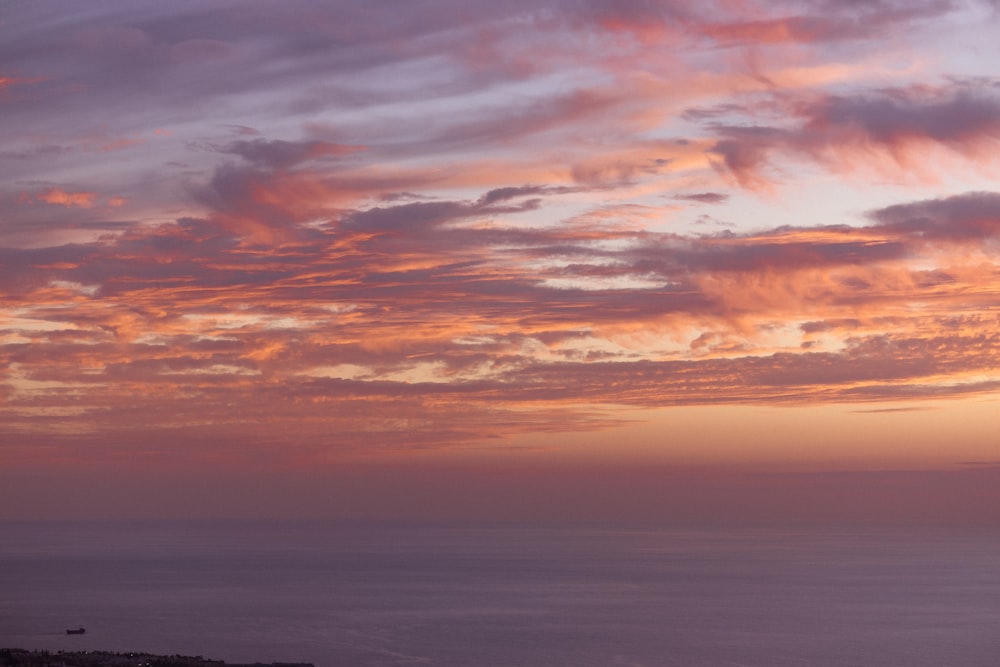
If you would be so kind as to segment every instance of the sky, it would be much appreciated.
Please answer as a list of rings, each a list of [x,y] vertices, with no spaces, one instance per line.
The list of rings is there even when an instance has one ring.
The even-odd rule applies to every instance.
[[[981,0],[714,0],[466,0],[114,1],[72,2],[9,0],[0,14],[0,518],[298,516],[342,518],[1000,520],[1000,77],[1000,5]]]

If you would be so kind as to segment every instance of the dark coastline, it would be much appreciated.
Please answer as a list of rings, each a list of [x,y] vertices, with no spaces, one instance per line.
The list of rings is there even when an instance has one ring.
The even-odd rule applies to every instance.
[[[219,660],[208,659],[201,656],[185,656],[177,655],[165,656],[142,653],[122,653],[99,651],[48,651],[5,648],[0,650],[0,667],[315,667],[310,663],[229,663]]]

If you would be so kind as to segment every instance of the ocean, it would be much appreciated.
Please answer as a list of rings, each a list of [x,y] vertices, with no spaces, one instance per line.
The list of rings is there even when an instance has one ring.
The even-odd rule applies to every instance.
[[[0,646],[32,649],[135,651],[202,656],[234,662],[308,661],[319,667],[383,667],[413,665],[448,667],[693,667],[1000,666],[1000,531],[907,528],[605,525],[511,525],[299,523],[10,523],[0,523]],[[67,636],[66,628],[86,626],[86,635]]]

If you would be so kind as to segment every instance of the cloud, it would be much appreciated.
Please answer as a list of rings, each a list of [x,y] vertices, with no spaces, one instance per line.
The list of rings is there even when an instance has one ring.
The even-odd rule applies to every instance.
[[[793,3],[792,7],[797,4],[810,13],[793,14],[762,18],[708,22],[699,27],[702,34],[725,44],[770,44],[793,43],[809,44],[878,38],[890,31],[908,23],[937,19],[953,9],[951,2],[939,0],[923,0],[916,2],[872,2],[868,3],[838,2]]]
[[[499,202],[529,196],[534,196],[546,194],[571,192],[574,190],[567,188],[555,188],[543,186],[528,186],[511,186],[493,189],[482,195],[478,201],[478,205],[487,206]]]
[[[271,169],[286,169],[304,163],[324,158],[344,156],[362,149],[362,147],[340,145],[318,140],[300,141],[271,140],[261,139],[234,141],[224,145],[212,147],[219,152],[237,155],[254,165]]]
[[[826,96],[788,104],[786,109],[798,123],[785,127],[757,125],[743,126],[716,124],[709,127],[722,137],[709,150],[709,155],[716,156],[718,165],[734,177],[740,185],[753,189],[766,187],[773,179],[766,167],[780,152],[795,157],[805,157],[847,171],[866,168],[873,163],[863,158],[879,152],[894,165],[896,178],[907,179],[907,173],[934,174],[936,168],[922,159],[919,152],[930,146],[938,147],[953,155],[975,160],[991,161],[1000,137],[1000,99],[978,87],[960,85],[935,89],[888,89],[852,95]]]
[[[835,142],[866,143],[883,146],[900,164],[906,164],[911,158],[905,153],[912,143],[924,141],[940,145],[963,156],[978,157],[989,153],[1000,138],[1000,99],[979,89],[960,87],[950,90],[946,89],[927,93],[917,90],[892,90],[854,97],[833,96],[811,105],[803,110],[807,120],[797,141],[808,150],[833,151]]]
[[[917,212],[939,213],[933,203],[915,202],[907,215],[878,211],[870,228],[785,229],[757,235],[683,236],[584,227],[524,229],[467,224],[482,215],[500,220],[547,191],[534,186],[509,186],[462,201],[420,202],[359,210],[282,248],[254,249],[213,221],[189,219],[96,244],[6,253],[5,293],[20,304],[23,324],[5,328],[12,341],[0,346],[5,367],[20,376],[8,382],[6,431],[30,439],[37,428],[93,429],[95,442],[140,434],[151,451],[173,440],[255,443],[314,460],[364,451],[456,447],[474,440],[565,428],[606,428],[615,423],[571,405],[609,403],[640,407],[755,402],[802,404],[820,401],[874,402],[990,391],[997,383],[977,378],[992,367],[997,346],[995,317],[946,323],[948,293],[938,284],[877,285],[877,280],[902,279],[909,255],[898,250],[913,240],[906,222]],[[802,324],[801,337],[768,353],[767,328],[787,318],[840,311],[856,316]],[[685,330],[717,332],[700,345],[650,353],[633,341],[638,332],[681,339]],[[801,350],[797,342],[849,330],[844,349]],[[615,287],[614,280],[637,274],[658,276],[662,287],[642,289]],[[545,286],[555,276],[572,281],[603,280],[603,288],[569,289]],[[897,321],[879,320],[889,288],[901,309]],[[933,289],[938,307],[924,314],[907,313],[907,304],[926,299]],[[835,281],[839,271],[866,277],[863,289]],[[779,283],[799,291],[797,297],[774,289]],[[966,277],[955,273],[956,296]],[[888,263],[898,272],[879,277]],[[769,296],[748,292],[755,284]],[[78,412],[60,413],[70,402]],[[968,201],[990,200],[974,193]]]
[[[878,210],[872,227],[788,228],[753,235],[685,236],[585,227],[524,229],[509,225],[467,225],[483,215],[500,219],[537,206],[535,196],[552,194],[536,186],[510,186],[464,201],[418,202],[360,210],[346,215],[338,225],[313,230],[280,251],[248,251],[238,232],[208,220],[187,219],[99,244],[32,251],[8,251],[6,288],[37,322],[60,322],[59,329],[19,330],[45,346],[7,345],[7,362],[30,371],[35,382],[100,384],[116,401],[112,382],[131,391],[155,385],[168,392],[194,386],[206,407],[224,398],[213,387],[237,389],[248,404],[257,402],[275,381],[284,395],[323,405],[380,396],[392,401],[432,396],[492,411],[505,404],[610,401],[641,406],[744,401],[881,400],[890,396],[935,396],[987,389],[992,384],[961,379],[989,368],[997,343],[989,318],[965,320],[938,337],[907,332],[943,327],[942,310],[915,317],[905,305],[932,295],[944,309],[951,291],[961,300],[968,280],[990,285],[991,277],[953,270],[946,280],[927,281],[906,268],[926,227],[911,220],[930,215],[961,222],[992,204],[994,195],[978,193]],[[690,327],[717,331],[697,345],[674,347],[674,361],[655,360],[626,344],[636,330],[681,332]],[[852,312],[855,317],[804,321],[793,344],[767,355],[764,341],[773,322],[810,313]],[[798,349],[797,342],[844,330],[852,332],[845,349],[815,352]],[[365,371],[359,379],[322,378],[344,363]],[[877,319],[889,295],[901,308],[898,320]],[[38,408],[61,403],[60,394],[49,394],[45,402],[21,396],[21,404]],[[654,287],[622,289],[615,283],[642,275]],[[555,279],[578,288],[546,286]]]
[[[628,3],[587,0],[403,3],[228,2],[160,7],[133,1],[61,9],[55,22],[46,2],[15,7],[17,30],[0,47],[5,141],[0,166],[0,440],[61,447],[144,447],[155,458],[182,441],[225,457],[270,450],[317,463],[360,451],[449,448],[564,429],[617,427],[619,406],[873,403],[989,392],[995,390],[998,196],[991,186],[1000,122],[996,83],[970,45],[991,38],[971,23],[974,11],[942,2]],[[708,207],[728,228],[722,233],[694,234]],[[938,175],[940,188],[905,193]],[[730,184],[767,194],[730,196]]]
[[[880,228],[911,238],[932,241],[983,241],[1000,236],[1000,194],[993,192],[971,192],[943,198],[896,205],[873,211],[869,215]]]
[[[724,202],[730,197],[726,194],[713,192],[695,193],[674,195],[673,199],[698,203],[712,204],[716,204]]]
[[[89,208],[93,206],[97,194],[93,192],[80,191],[78,192],[69,192],[56,188],[51,188],[37,195],[38,200],[50,204],[60,205],[69,208],[77,207],[84,208]]]

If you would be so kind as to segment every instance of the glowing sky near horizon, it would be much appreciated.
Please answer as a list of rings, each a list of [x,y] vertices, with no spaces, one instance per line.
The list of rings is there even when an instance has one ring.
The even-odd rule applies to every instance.
[[[13,2],[0,15],[0,464],[7,473],[84,468],[314,469],[342,464],[600,462],[901,470],[996,465],[1000,458],[993,426],[1000,396],[1000,52],[997,5],[973,0],[545,1],[127,2]]]

